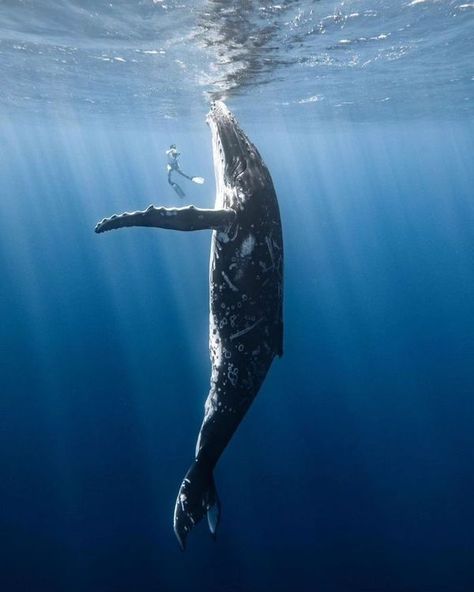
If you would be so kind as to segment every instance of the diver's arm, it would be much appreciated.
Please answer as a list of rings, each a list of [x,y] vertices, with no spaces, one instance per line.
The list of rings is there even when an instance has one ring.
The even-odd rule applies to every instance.
[[[231,209],[203,209],[197,208],[191,205],[183,208],[171,208],[157,207],[150,205],[146,210],[129,213],[128,212],[103,219],[95,228],[95,233],[102,233],[110,230],[124,227],[137,226],[153,227],[176,230],[189,231],[207,229],[221,229],[231,224],[235,218],[235,211]]]

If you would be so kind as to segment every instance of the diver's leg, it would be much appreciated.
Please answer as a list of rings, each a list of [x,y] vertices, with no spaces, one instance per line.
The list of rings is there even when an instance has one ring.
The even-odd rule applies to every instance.
[[[180,168],[176,168],[175,171],[179,174],[187,179],[192,181],[193,177],[191,176],[189,176],[183,172]]]
[[[100,233],[110,230],[125,227],[137,226],[154,227],[177,230],[188,231],[207,229],[222,229],[231,224],[235,218],[235,211],[231,209],[204,209],[196,208],[192,205],[182,208],[171,208],[157,207],[150,205],[146,210],[129,213],[128,212],[105,219],[98,223],[95,229],[95,233]]]
[[[175,182],[171,182],[171,185],[177,194],[180,198],[184,198],[186,196],[184,191],[183,190],[180,185],[179,185]]]
[[[181,187],[175,182],[171,180],[171,175],[172,171],[176,171],[179,172],[179,171],[176,167],[172,167],[168,164],[168,182],[178,195],[180,198],[184,198],[185,194]]]

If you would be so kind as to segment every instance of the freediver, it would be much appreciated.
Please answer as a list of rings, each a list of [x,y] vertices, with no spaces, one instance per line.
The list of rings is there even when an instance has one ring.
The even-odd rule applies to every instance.
[[[181,152],[178,152],[175,144],[171,144],[169,149],[166,151],[167,159],[168,182],[173,188],[180,198],[184,198],[185,194],[181,187],[175,182],[171,180],[171,175],[173,171],[174,171],[189,180],[195,183],[200,184],[204,184],[204,178],[197,176],[189,176],[184,173],[181,169],[178,160]]]

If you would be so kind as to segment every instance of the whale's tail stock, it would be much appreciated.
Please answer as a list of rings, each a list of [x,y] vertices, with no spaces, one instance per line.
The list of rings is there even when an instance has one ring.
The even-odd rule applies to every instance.
[[[195,460],[189,469],[180,487],[175,505],[174,518],[174,530],[183,551],[185,549],[187,536],[193,527],[207,514],[208,524],[211,535],[215,537],[220,518],[220,504],[215,486],[212,470],[201,461]]]

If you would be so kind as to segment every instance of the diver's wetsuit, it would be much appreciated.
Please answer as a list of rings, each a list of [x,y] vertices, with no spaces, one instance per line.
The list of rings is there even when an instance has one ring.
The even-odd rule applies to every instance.
[[[174,146],[171,146],[169,150],[166,151],[167,157],[168,182],[173,188],[176,192],[181,198],[185,197],[185,194],[181,187],[178,184],[171,180],[171,175],[173,171],[174,171],[189,180],[193,180],[193,177],[186,175],[180,168],[178,160],[180,154]]]

